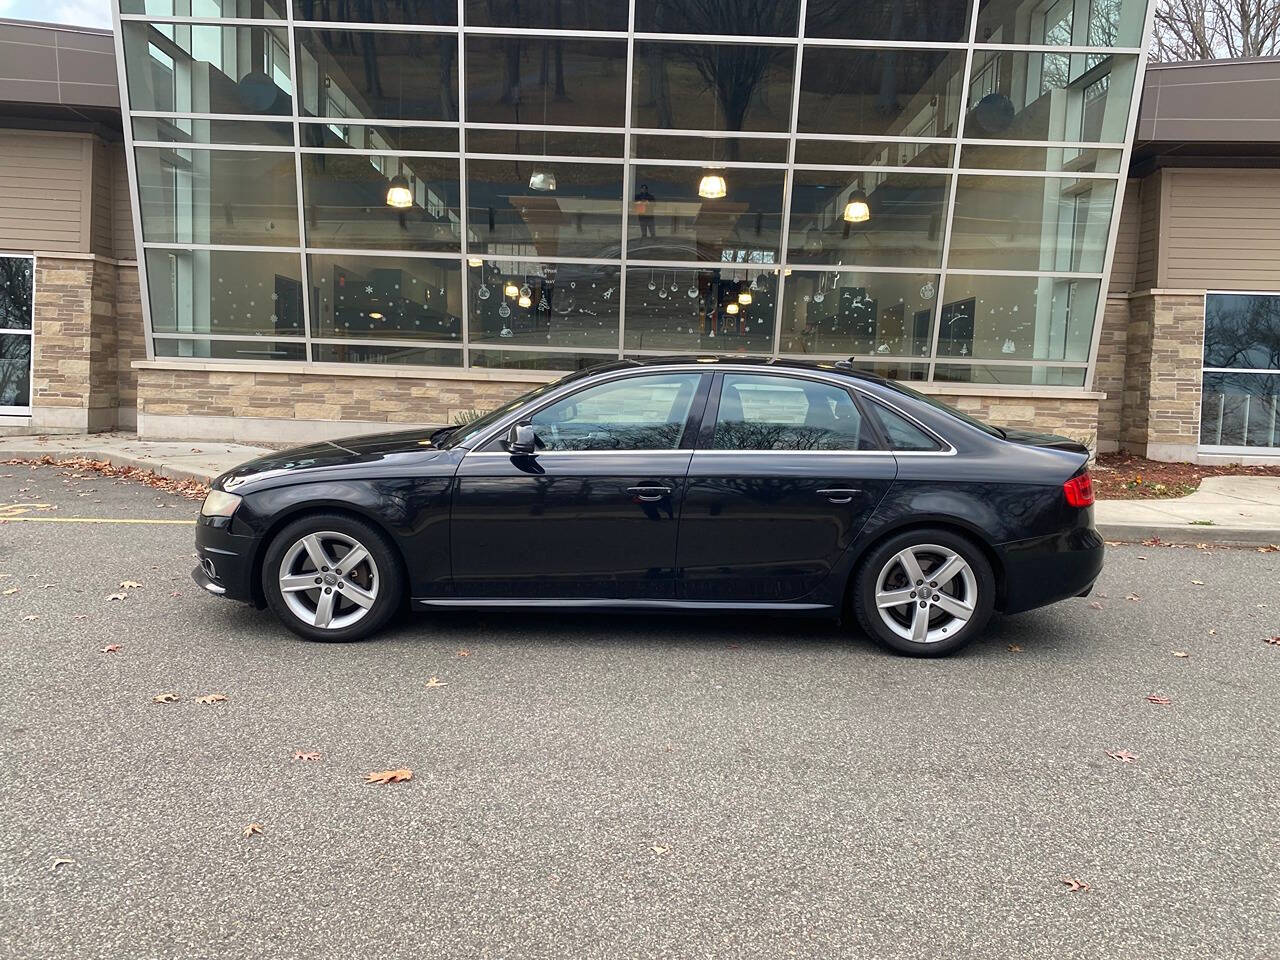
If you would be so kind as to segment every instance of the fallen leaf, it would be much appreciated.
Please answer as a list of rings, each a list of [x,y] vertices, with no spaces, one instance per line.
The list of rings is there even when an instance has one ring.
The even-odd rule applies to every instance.
[[[414,772],[407,768],[395,769],[369,773],[366,777],[366,783],[385,784],[397,783],[412,780]]]
[[[261,835],[264,831],[262,825],[258,823],[250,823],[243,828],[242,833],[242,837],[247,838],[256,835]]]
[[[1172,655],[1177,658],[1189,658],[1189,653],[1182,651],[1173,651]]]
[[[72,864],[76,861],[66,858],[56,858],[53,862],[52,869],[56,871],[63,866]]]
[[[101,648],[101,652],[105,654],[117,653],[122,649],[122,645],[118,644],[110,644]]]
[[[176,693],[164,693],[153,697],[152,702],[159,704],[165,704],[177,702],[181,699]]]
[[[1097,601],[1092,601],[1089,606],[1093,609],[1099,610],[1103,609],[1103,605]]]
[[[72,617],[73,621],[80,621],[88,619],[88,615],[82,614],[77,614]]]
[[[1193,585],[1204,585],[1204,581],[1198,580],[1194,580],[1194,579],[1190,581]]]
[[[1264,642],[1270,645],[1275,645],[1280,646],[1280,636],[1273,636],[1264,640]]]
[[[465,658],[470,656],[471,652],[466,649],[461,649],[457,651],[457,656],[460,658]]]
[[[1139,757],[1125,750],[1119,750],[1117,751],[1106,751],[1106,755],[1110,758],[1117,760],[1124,763],[1134,763]]]
[[[1022,652],[1023,648],[1017,644],[1009,644],[1008,649],[1012,652]]]
[[[293,755],[293,759],[305,761],[318,761],[322,759],[322,755],[317,752],[305,752],[298,749]]]
[[[119,587],[124,590],[140,588],[143,585],[139,582],[130,580],[124,580],[119,583]]]
[[[38,620],[38,615],[26,615],[21,619],[25,622],[29,622]]]
[[[1061,882],[1069,887],[1069,892],[1092,892],[1092,886],[1087,882],[1077,880],[1073,878],[1061,878]]]
[[[664,845],[655,844],[650,848],[655,854],[660,856],[669,852],[669,846]]]
[[[1151,703],[1158,705],[1171,705],[1171,700],[1167,697],[1156,695],[1147,695],[1146,700]]]
[[[1139,555],[1137,558],[1140,561],[1147,561],[1148,557]]]
[[[1128,594],[1125,599],[1131,601],[1139,602],[1142,600],[1141,596],[1134,594]]]
[[[14,587],[3,590],[3,595],[7,596],[15,594],[18,592],[18,588]]]
[[[108,595],[106,599],[108,602],[113,601],[122,601],[127,598],[127,593],[115,593]]]
[[[212,694],[201,696],[196,698],[196,702],[198,703],[207,705],[227,701],[227,696],[220,694]]]
[[[1211,627],[1209,631],[1209,635],[1216,635],[1216,629],[1212,628]]]
[[[448,685],[447,682],[441,681],[435,676],[431,676],[426,684],[426,687],[430,688]]]

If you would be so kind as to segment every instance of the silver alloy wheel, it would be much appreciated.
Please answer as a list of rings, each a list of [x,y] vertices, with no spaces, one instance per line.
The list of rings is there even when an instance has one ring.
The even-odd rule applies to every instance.
[[[903,639],[918,643],[935,643],[955,636],[969,621],[973,614],[977,599],[977,580],[969,564],[954,550],[935,544],[917,544],[900,551],[886,562],[876,579],[876,604],[879,615],[886,626]]]
[[[290,547],[281,561],[278,573],[280,592],[289,610],[304,623],[322,629],[339,630],[351,626],[365,617],[377,599],[380,583],[377,565],[368,549],[349,535],[333,531],[319,531],[304,536]]]

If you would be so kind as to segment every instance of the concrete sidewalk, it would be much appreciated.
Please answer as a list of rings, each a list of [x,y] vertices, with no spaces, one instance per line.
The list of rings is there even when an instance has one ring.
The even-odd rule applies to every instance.
[[[1094,510],[1099,531],[1109,540],[1138,541],[1156,538],[1169,543],[1280,544],[1280,477],[1212,477],[1204,479],[1197,493],[1175,499],[1098,501]],[[130,433],[89,434],[0,438],[0,460],[83,457],[151,471],[165,477],[207,482],[239,463],[271,451],[265,448],[229,443],[158,441],[142,441]]]

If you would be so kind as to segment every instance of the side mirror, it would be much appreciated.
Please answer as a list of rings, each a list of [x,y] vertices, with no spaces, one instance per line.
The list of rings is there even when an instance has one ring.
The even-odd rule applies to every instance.
[[[507,449],[513,456],[520,455],[528,456],[535,454],[535,432],[531,423],[526,422],[513,424],[508,434],[505,444]]]

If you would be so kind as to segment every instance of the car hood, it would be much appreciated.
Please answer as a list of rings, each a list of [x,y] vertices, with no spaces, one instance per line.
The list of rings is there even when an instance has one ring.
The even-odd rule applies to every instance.
[[[442,451],[432,445],[431,436],[438,428],[418,428],[418,429],[353,437],[314,443],[264,455],[239,465],[219,477],[213,484],[217,488],[233,491],[247,483],[296,472],[371,463],[395,458],[413,457],[416,463],[432,459]]]

